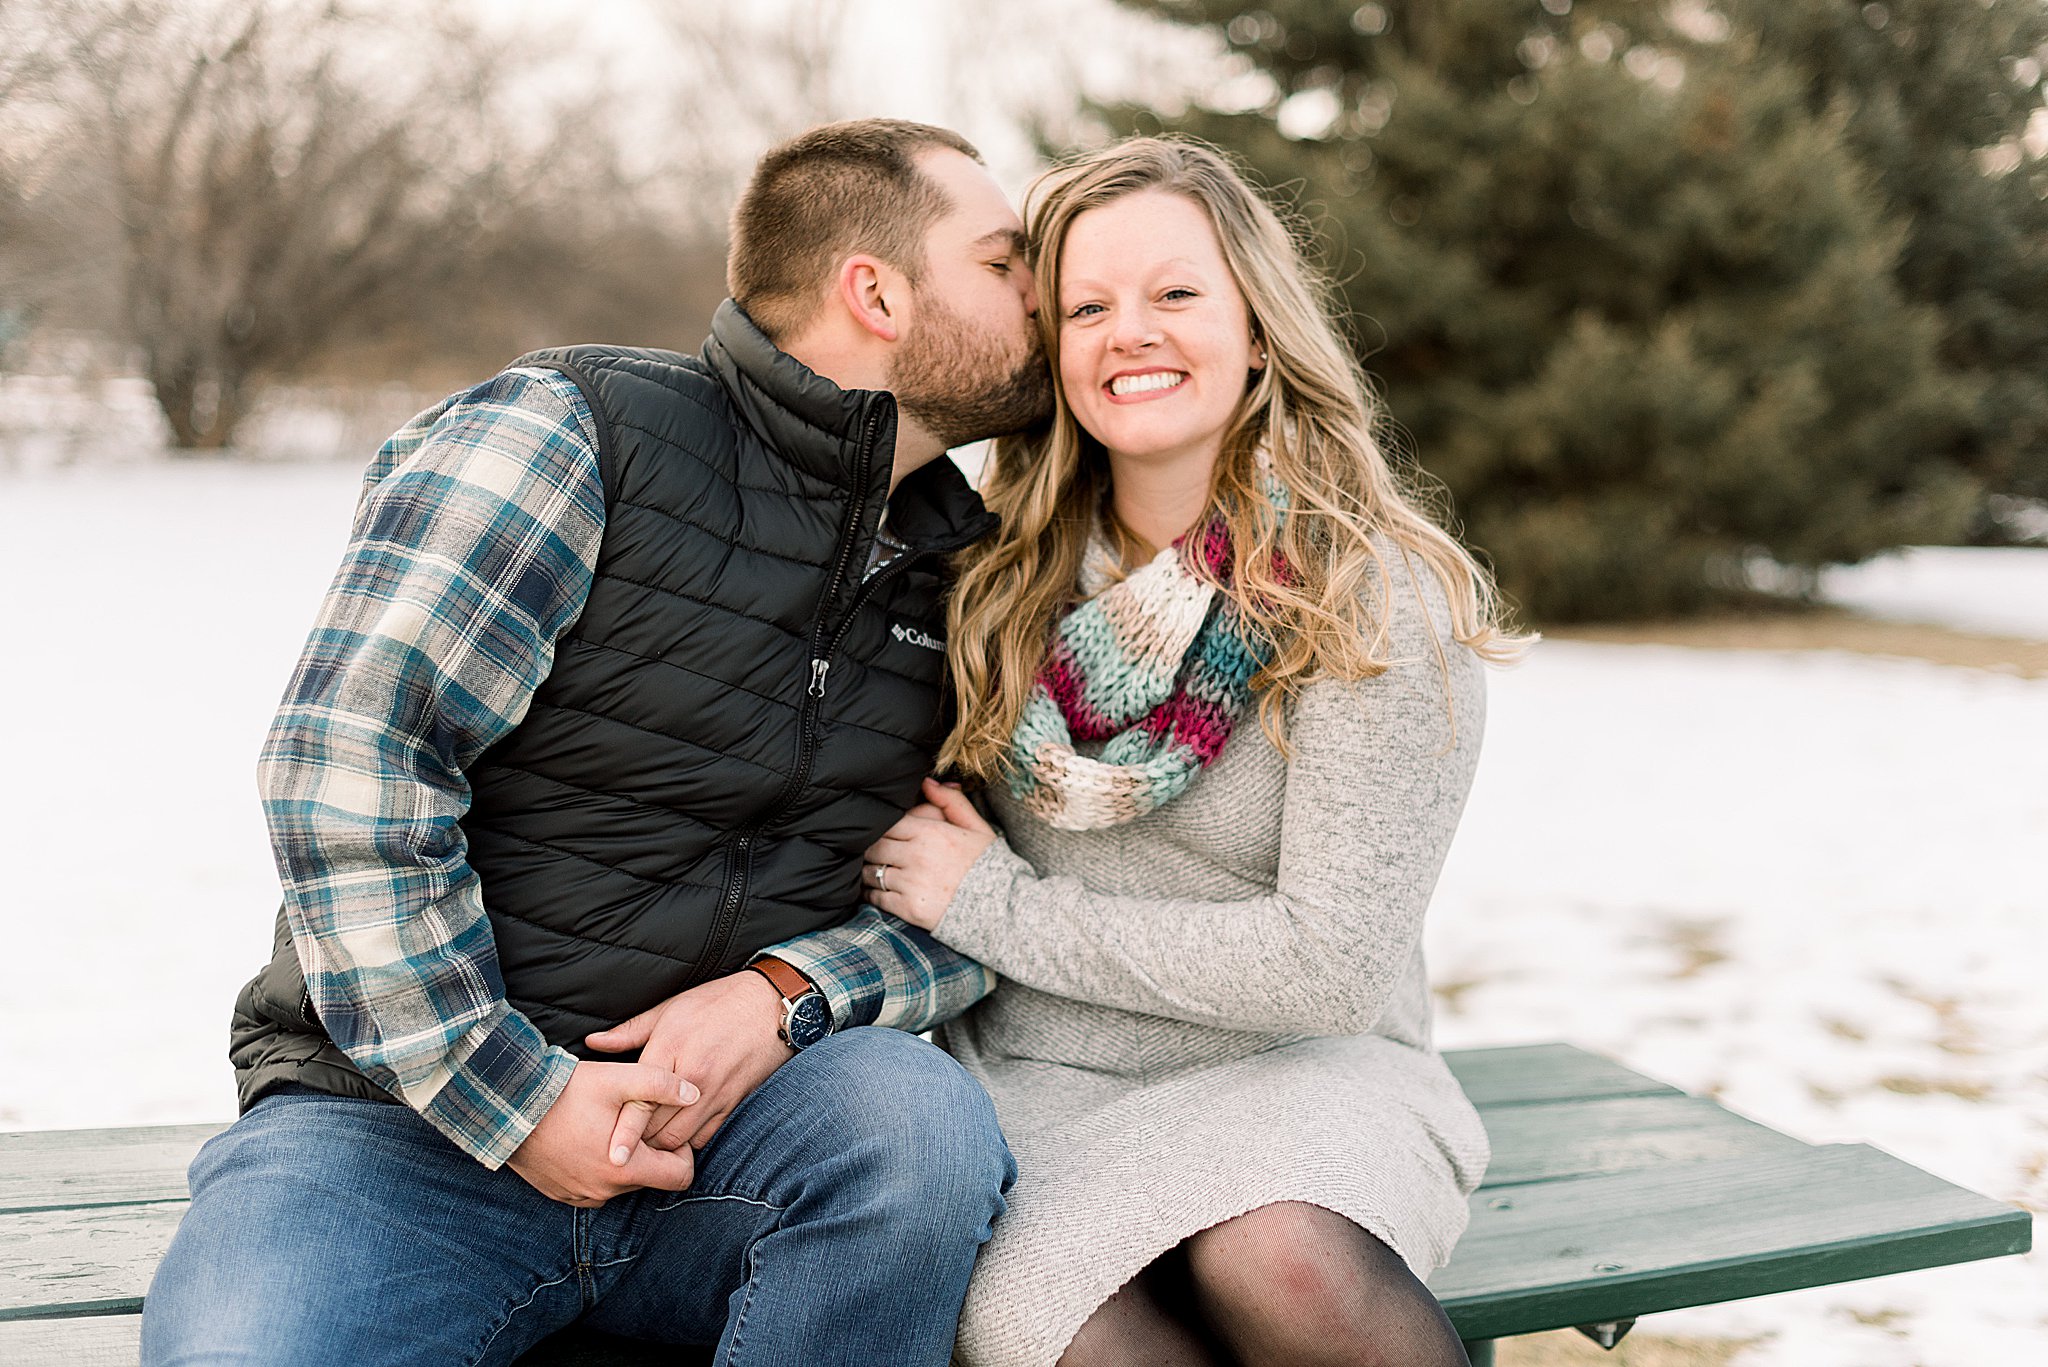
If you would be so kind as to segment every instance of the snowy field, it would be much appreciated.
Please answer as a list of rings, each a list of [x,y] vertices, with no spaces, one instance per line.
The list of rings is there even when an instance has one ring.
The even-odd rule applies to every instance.
[[[1494,675],[1486,760],[1432,916],[1431,952],[1445,1046],[1568,1038],[1813,1141],[1866,1141],[1996,1197],[2048,1210],[2048,721],[2048,682],[1859,656],[1550,643],[1520,669]],[[36,461],[0,470],[0,571],[15,588],[0,695],[0,899],[8,941],[0,962],[0,1129],[226,1119],[233,1101],[223,1049],[231,995],[266,955],[276,892],[252,784],[255,751],[347,529],[356,465]],[[1742,1367],[1952,1367],[1984,1361],[2048,1362],[2048,1256],[2035,1255],[1660,1317],[1640,1332],[1759,1337]],[[1893,601],[1939,581],[1919,611],[1983,631],[1994,607],[2048,611],[2048,550],[2019,552],[1976,577],[1949,556],[1902,558]]]
[[[1820,594],[1837,605],[1886,620],[1947,626],[1958,630],[2035,641],[2048,641],[2048,554],[2039,548],[1977,548],[1913,547],[1854,566],[1822,572]]]

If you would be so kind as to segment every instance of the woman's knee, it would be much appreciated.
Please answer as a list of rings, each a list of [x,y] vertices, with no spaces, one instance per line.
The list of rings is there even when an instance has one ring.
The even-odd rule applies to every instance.
[[[1198,1234],[1187,1242],[1188,1266],[1195,1293],[1208,1316],[1249,1361],[1277,1361],[1422,1364],[1462,1362],[1463,1353],[1433,1297],[1386,1244],[1336,1212],[1305,1203],[1280,1203],[1260,1208]]]
[[[1350,1222],[1328,1210],[1308,1204],[1289,1202],[1261,1207],[1190,1237],[1186,1244],[1190,1274],[1203,1298],[1262,1304],[1278,1301],[1310,1308],[1341,1298],[1357,1275],[1329,1222],[1356,1231]]]

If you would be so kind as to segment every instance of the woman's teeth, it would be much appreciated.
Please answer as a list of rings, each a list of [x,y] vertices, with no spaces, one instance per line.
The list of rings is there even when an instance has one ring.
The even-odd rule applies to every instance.
[[[1109,383],[1110,392],[1116,396],[1173,388],[1177,386],[1187,378],[1184,372],[1154,372],[1140,375],[1118,376]]]

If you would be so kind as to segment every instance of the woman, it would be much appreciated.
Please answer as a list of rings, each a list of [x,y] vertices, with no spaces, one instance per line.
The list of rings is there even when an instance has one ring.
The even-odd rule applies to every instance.
[[[1483,571],[1403,494],[1374,440],[1365,387],[1285,226],[1218,154],[1194,144],[1139,138],[1049,173],[1031,209],[1042,327],[1062,392],[1050,437],[998,447],[984,491],[1004,530],[964,560],[947,643],[962,717],[944,760],[988,784],[1000,838],[958,790],[941,785],[868,851],[870,900],[995,969],[1001,988],[941,1038],[993,1094],[1021,1170],[1008,1213],[983,1253],[962,1319],[960,1356],[971,1363],[1464,1363],[1460,1342],[1419,1278],[1448,1258],[1488,1153],[1478,1118],[1430,1044],[1420,922],[1473,773],[1484,713],[1478,656],[1510,655]]]

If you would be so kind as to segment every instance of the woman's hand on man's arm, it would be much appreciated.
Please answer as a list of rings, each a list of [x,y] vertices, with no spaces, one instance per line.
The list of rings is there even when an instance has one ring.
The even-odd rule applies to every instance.
[[[996,834],[958,787],[927,778],[922,788],[926,801],[911,810],[867,849],[862,877],[870,906],[929,931],[937,928],[965,874],[996,839]]]

